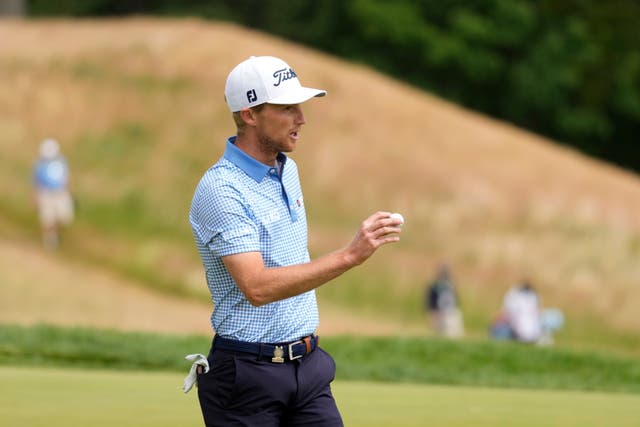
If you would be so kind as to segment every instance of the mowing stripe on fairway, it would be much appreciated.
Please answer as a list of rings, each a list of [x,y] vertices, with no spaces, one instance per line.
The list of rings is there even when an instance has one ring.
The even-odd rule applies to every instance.
[[[478,388],[340,381],[334,384],[333,389],[347,427],[402,427],[443,426],[452,427],[473,425],[474,427],[523,426],[593,427],[607,425],[620,427],[637,426],[640,419],[640,395],[631,394]],[[195,390],[185,396],[180,389],[184,375],[166,372],[59,369],[0,366],[0,419],[5,426],[56,427],[92,426],[97,427],[194,427],[203,426]]]

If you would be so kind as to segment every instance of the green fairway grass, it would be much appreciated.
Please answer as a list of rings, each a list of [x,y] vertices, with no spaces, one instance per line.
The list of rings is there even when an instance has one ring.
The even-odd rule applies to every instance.
[[[333,389],[347,427],[356,427],[471,426],[560,426],[565,427],[614,426],[618,427],[637,426],[640,418],[640,395],[634,394],[566,391],[546,391],[421,385],[417,384],[392,384],[338,381],[334,385]],[[76,426],[117,427],[188,427],[203,426],[195,389],[185,396],[180,389],[184,375],[172,372],[86,370],[51,368],[1,366],[0,371],[0,419],[5,427],[72,427]]]
[[[439,386],[412,384],[388,384],[342,381],[334,385],[334,394],[343,413],[346,427],[388,427],[392,426],[413,427],[435,426],[458,427],[535,427],[574,427],[607,426],[626,427],[637,426],[640,419],[640,396],[636,395],[578,392]]]
[[[89,370],[0,367],[0,419],[4,427],[78,427],[82,426],[103,427],[141,427],[148,426],[165,427],[198,426],[202,424],[196,394],[192,393],[185,396],[180,389],[182,379],[179,374],[155,373],[136,371],[107,371]]]

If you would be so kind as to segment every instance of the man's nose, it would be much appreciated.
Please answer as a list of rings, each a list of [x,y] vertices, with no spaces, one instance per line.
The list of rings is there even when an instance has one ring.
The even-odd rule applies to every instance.
[[[300,106],[296,106],[296,123],[299,124],[305,124],[306,122],[302,109]]]

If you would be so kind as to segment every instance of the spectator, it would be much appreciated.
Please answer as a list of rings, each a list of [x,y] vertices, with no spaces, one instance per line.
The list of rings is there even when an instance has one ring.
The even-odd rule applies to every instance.
[[[61,153],[58,142],[53,139],[45,139],[40,146],[40,156],[33,169],[33,182],[35,193],[35,197],[42,233],[43,244],[48,249],[55,249],[59,246],[60,234],[60,228],[71,223],[74,216],[74,208],[72,198],[68,187],[69,181],[69,172],[67,162]]]
[[[439,268],[435,278],[428,287],[426,307],[430,314],[432,326],[436,333],[443,336],[455,338],[463,335],[464,331],[462,315],[459,309],[459,302],[451,276],[450,270],[448,266],[442,264]]]
[[[561,310],[556,308],[549,308],[543,309],[540,297],[528,281],[523,281],[520,285],[510,288],[505,295],[502,308],[497,314],[490,327],[490,337],[499,340],[514,340],[526,343],[534,343],[540,345],[551,345],[554,341],[553,335],[564,326],[564,316]]]
[[[504,310],[512,331],[514,338],[523,342],[536,342],[541,338],[542,334],[540,299],[537,293],[528,281],[523,281],[521,285],[509,289],[505,296],[503,304]]]
[[[497,339],[513,339],[521,342],[530,343],[538,342],[541,338],[543,332],[542,328],[540,298],[535,290],[528,281],[524,280],[520,285],[510,288],[505,295],[502,309],[492,325],[492,336]]]

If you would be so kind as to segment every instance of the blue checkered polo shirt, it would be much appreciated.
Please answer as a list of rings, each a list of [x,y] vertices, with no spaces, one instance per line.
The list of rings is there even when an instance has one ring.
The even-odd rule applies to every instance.
[[[189,216],[196,244],[202,260],[214,307],[211,317],[212,328],[221,336],[242,341],[274,343],[292,341],[313,333],[319,322],[315,291],[310,291],[294,297],[257,307],[250,304],[225,268],[221,258],[236,253],[259,251],[267,268],[304,263],[310,260],[307,244],[307,222],[297,167],[293,160],[280,153],[277,160],[282,166],[281,179],[276,168],[261,163],[246,154],[235,146],[235,136],[227,140],[224,156],[205,173],[196,188]]]

